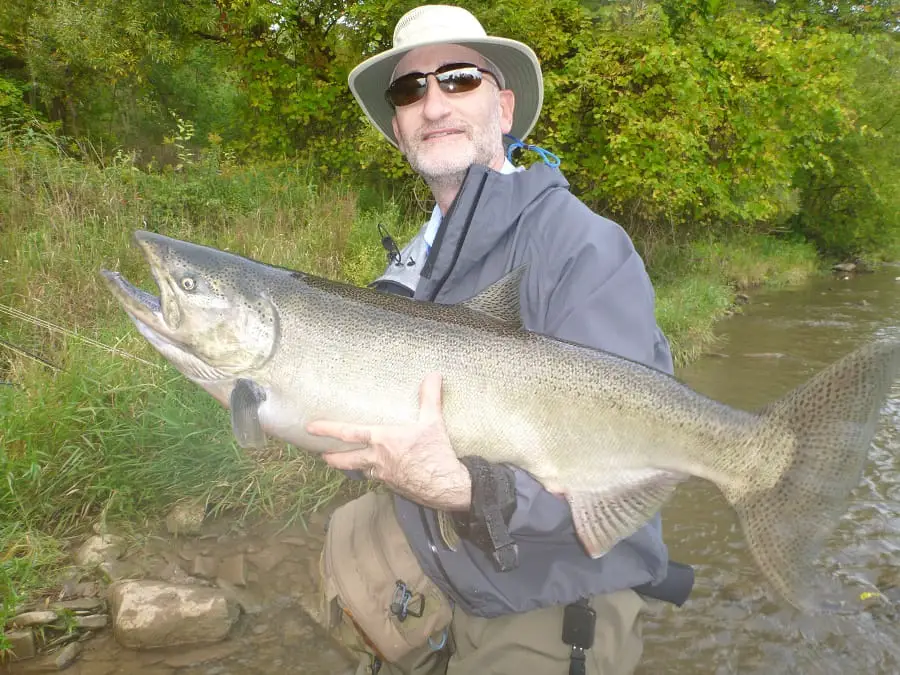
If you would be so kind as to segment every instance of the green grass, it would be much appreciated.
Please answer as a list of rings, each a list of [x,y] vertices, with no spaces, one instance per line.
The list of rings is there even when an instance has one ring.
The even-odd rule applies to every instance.
[[[63,540],[41,531],[28,528],[24,523],[17,521],[0,523],[0,541],[5,543],[0,560],[0,619],[5,623],[7,618],[14,614],[16,607],[29,599],[32,593],[39,593],[56,582],[61,571],[64,567],[66,556]],[[0,657],[2,657],[4,644],[0,641]]]
[[[899,235],[890,240],[888,244],[873,257],[876,262],[895,262],[900,261],[900,234]]]
[[[670,342],[677,364],[684,364],[698,357],[716,342],[714,325],[734,310],[735,294],[762,284],[778,286],[798,282],[816,273],[821,265],[814,248],[807,243],[777,239],[771,236],[742,234],[720,241],[697,241],[654,248],[645,254],[657,296],[657,320]]]
[[[310,455],[276,442],[253,454],[239,450],[231,436],[227,411],[166,364],[136,331],[100,281],[99,268],[116,269],[148,289],[153,287],[145,264],[131,241],[132,230],[145,227],[180,238],[202,242],[268,262],[362,285],[382,271],[385,259],[376,227],[381,222],[402,243],[425,218],[397,199],[385,199],[373,208],[361,209],[359,193],[347,184],[315,184],[305,167],[283,162],[239,168],[211,154],[179,173],[144,173],[122,160],[104,167],[67,160],[50,144],[28,148],[0,147],[0,372],[0,402],[0,576],[1,622],[17,603],[53,585],[66,563],[67,546],[99,521],[119,528],[140,530],[183,497],[202,499],[216,512],[295,518],[326,502],[342,488],[343,478]],[[808,247],[761,237],[659,248],[647,256],[658,293],[658,315],[680,362],[693,357],[713,340],[712,326],[731,308],[735,289],[770,280],[788,282],[814,270],[815,256]],[[47,322],[40,326],[22,315]]]
[[[727,284],[713,278],[700,276],[690,276],[682,280],[659,285],[657,289],[657,320],[669,341],[676,364],[682,365],[698,357],[707,348],[715,342],[714,325],[730,311],[733,301],[733,293]]]

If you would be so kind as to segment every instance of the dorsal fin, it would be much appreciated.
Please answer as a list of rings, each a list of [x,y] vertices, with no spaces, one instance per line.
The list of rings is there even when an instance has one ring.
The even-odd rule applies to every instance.
[[[494,283],[472,298],[460,304],[468,308],[487,315],[498,321],[518,327],[522,327],[522,321],[520,311],[520,284],[528,265],[521,265]]]

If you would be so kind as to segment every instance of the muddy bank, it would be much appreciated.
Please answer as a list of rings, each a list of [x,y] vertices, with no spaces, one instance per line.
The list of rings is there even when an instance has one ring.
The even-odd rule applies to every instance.
[[[151,675],[247,675],[265,672],[302,672],[310,675],[352,672],[351,656],[325,633],[313,618],[318,614],[318,561],[324,539],[324,527],[330,508],[311,516],[306,526],[267,522],[241,523],[228,518],[196,522],[191,534],[170,534],[164,525],[138,540],[105,534],[103,539],[109,546],[97,553],[97,536],[88,539],[74,557],[81,559],[89,548],[95,556],[54,596],[20,609],[57,611],[57,620],[40,627],[15,626],[17,632],[33,630],[36,655],[0,667],[8,673],[32,673],[62,670],[79,675],[113,675],[139,672]],[[74,605],[92,602],[91,613],[105,618],[91,630],[73,628],[74,610],[59,611],[60,601]],[[144,606],[128,610],[116,590],[142,586]],[[220,601],[204,603],[194,602],[176,590],[194,592]],[[146,600],[147,587],[160,591],[151,601]],[[153,647],[154,638],[169,647]],[[169,646],[181,641],[190,643],[176,647]],[[131,611],[131,624],[124,620]]]

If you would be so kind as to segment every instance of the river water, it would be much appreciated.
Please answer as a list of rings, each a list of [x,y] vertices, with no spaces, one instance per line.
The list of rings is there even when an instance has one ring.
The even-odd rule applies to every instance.
[[[698,480],[682,486],[663,512],[665,532],[672,558],[694,564],[698,580],[691,598],[683,608],[655,606],[645,627],[645,657],[639,673],[703,674],[750,673],[900,673],[900,614],[882,606],[851,618],[804,616],[773,602],[746,549],[736,519],[716,489]],[[874,274],[821,279],[789,289],[756,292],[744,312],[719,324],[722,342],[714,351],[677,374],[699,392],[735,406],[752,410],[773,401],[861,343],[876,337],[900,336],[900,266]],[[896,387],[885,407],[861,485],[853,494],[849,509],[823,553],[817,572],[834,575],[849,582],[874,584],[897,602],[900,577],[900,464],[896,457],[900,444],[900,388]]]

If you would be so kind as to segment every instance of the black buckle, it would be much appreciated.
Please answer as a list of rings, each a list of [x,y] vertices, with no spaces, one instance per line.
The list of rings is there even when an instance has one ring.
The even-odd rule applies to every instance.
[[[400,622],[404,622],[409,615],[418,618],[423,617],[425,602],[425,598],[423,594],[415,595],[402,580],[397,580],[395,589],[390,607],[391,613],[395,615]]]
[[[562,634],[562,641],[571,647],[569,675],[585,675],[585,651],[591,648],[594,642],[596,622],[596,613],[585,598],[565,607]]]
[[[395,241],[384,225],[378,223],[377,226],[378,231],[381,238],[381,246],[385,249],[387,257],[387,262],[388,266],[392,265],[399,265],[401,262],[401,253]]]

